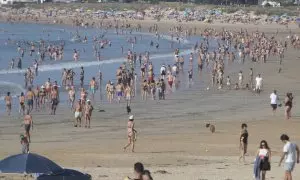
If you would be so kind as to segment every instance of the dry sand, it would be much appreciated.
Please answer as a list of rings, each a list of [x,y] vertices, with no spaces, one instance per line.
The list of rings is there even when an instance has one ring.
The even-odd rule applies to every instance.
[[[60,107],[56,116],[50,116],[45,113],[37,112],[33,113],[34,127],[32,134],[31,152],[44,155],[55,161],[63,167],[75,168],[91,174],[95,180],[102,179],[117,180],[122,179],[126,176],[132,176],[132,167],[135,162],[140,161],[153,173],[154,180],[198,180],[202,179],[213,180],[248,180],[253,179],[253,160],[260,140],[264,139],[268,141],[273,153],[272,164],[272,170],[267,173],[267,179],[283,179],[283,168],[278,166],[279,155],[283,146],[279,139],[280,133],[288,133],[293,141],[300,145],[299,123],[299,107],[297,101],[300,90],[300,78],[297,77],[300,63],[298,51],[289,48],[285,58],[281,75],[277,73],[279,66],[278,59],[272,58],[265,64],[246,64],[242,69],[246,74],[253,65],[255,74],[262,73],[264,80],[264,90],[259,96],[247,91],[239,91],[217,90],[203,91],[204,87],[199,85],[202,80],[209,77],[204,74],[199,75],[201,79],[196,75],[195,85],[191,88],[183,88],[186,90],[168,96],[166,101],[150,101],[144,102],[137,99],[133,101],[132,108],[136,123],[136,128],[139,132],[136,147],[136,153],[123,153],[122,148],[126,142],[126,131],[127,115],[125,111],[125,104],[101,105],[105,112],[93,112],[92,129],[76,128],[72,127],[73,116],[67,108]],[[2,115],[0,123],[0,158],[20,152],[19,135],[23,130],[20,126],[22,119],[18,117],[9,118]],[[294,93],[295,101],[292,120],[285,122],[283,108],[279,108],[276,116],[272,116],[269,100],[269,95],[273,89],[277,89],[282,101],[286,92],[290,91]],[[247,163],[238,163],[238,147],[240,127],[242,122],[248,123],[250,136],[249,141],[249,152],[246,159]],[[209,26],[216,28],[224,27],[238,29],[242,27],[251,30],[258,28],[267,32],[274,31],[282,26],[269,25],[267,26],[214,24]],[[216,133],[212,134],[204,126],[207,121],[216,125]],[[175,23],[163,21],[158,23],[166,29]],[[294,179],[300,179],[299,165],[295,167]],[[188,23],[192,26],[204,27],[209,25]],[[235,72],[232,77],[233,82],[237,76]],[[147,24],[153,21],[141,21]],[[287,35],[283,33],[282,38]],[[295,26],[292,31],[296,31]]]

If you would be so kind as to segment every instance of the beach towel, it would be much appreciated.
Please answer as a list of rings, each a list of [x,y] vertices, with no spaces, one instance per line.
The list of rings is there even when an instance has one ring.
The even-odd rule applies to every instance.
[[[257,156],[254,163],[254,174],[255,180],[260,180],[260,170],[261,158],[258,156]]]

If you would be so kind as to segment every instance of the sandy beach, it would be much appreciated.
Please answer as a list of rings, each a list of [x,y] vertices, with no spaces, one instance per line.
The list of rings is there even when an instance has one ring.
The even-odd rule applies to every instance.
[[[267,174],[267,180],[273,179],[278,180],[283,179],[284,173],[283,167],[278,167],[279,156],[282,152],[283,144],[279,138],[282,133],[287,133],[293,142],[300,144],[300,136],[298,128],[300,124],[300,108],[297,103],[300,91],[300,79],[298,75],[300,63],[299,51],[289,47],[285,55],[281,73],[278,73],[279,59],[269,59],[266,64],[260,64],[246,63],[242,68],[233,73],[232,77],[236,80],[238,71],[248,72],[249,68],[253,67],[255,75],[261,72],[264,84],[262,93],[258,95],[246,90],[222,90],[212,89],[208,90],[198,84],[204,79],[209,79],[208,74],[195,73],[195,85],[167,96],[166,101],[141,101],[139,97],[135,98],[132,103],[132,111],[134,115],[138,136],[135,153],[123,152],[122,148],[126,143],[126,133],[127,115],[124,102],[120,104],[103,104],[95,103],[96,110],[92,115],[91,129],[77,128],[72,128],[73,120],[73,115],[67,107],[59,107],[56,116],[50,116],[44,112],[33,112],[34,127],[32,134],[31,152],[43,155],[65,167],[77,169],[90,174],[96,180],[122,180],[127,176],[132,176],[134,163],[138,161],[144,163],[145,167],[151,171],[155,180],[253,180],[253,163],[259,143],[263,139],[268,141],[273,155],[271,164],[272,168]],[[20,125],[23,119],[17,115],[10,117],[2,114],[0,122],[0,159],[20,152],[19,134],[24,131]],[[216,23],[210,24],[187,22],[180,25],[201,28],[210,27],[218,29],[224,28],[237,30],[244,27],[249,31],[259,30],[269,33],[278,31],[283,40],[289,35],[289,31],[283,26],[274,24],[268,25],[250,25]],[[280,101],[284,101],[285,92],[293,92],[295,101],[291,120],[284,120],[284,108],[279,108],[274,117],[270,107],[270,94],[275,88],[278,92]],[[246,158],[246,163],[238,163],[239,149],[239,139],[241,123],[247,123],[249,134],[249,152]],[[139,21],[135,20],[130,22],[141,23],[146,30],[149,24],[157,23],[161,31],[167,31],[169,27],[175,25],[175,21],[162,20],[158,22],[151,20]],[[206,122],[216,125],[216,131],[213,135],[205,126]],[[294,180],[300,179],[300,166],[296,165],[293,175]],[[291,31],[299,35],[299,28],[295,25],[289,25]],[[106,112],[97,112],[101,108]]]

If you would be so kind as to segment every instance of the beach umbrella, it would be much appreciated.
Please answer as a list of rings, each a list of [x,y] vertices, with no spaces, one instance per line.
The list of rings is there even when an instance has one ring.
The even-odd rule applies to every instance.
[[[35,154],[31,153],[21,154],[11,156],[4,159],[0,161],[0,173],[22,173],[31,174],[35,173],[44,174],[50,174],[59,173],[63,172],[63,169],[55,163],[45,157]]]
[[[42,175],[38,177],[37,176],[37,180],[91,180],[91,176],[88,174],[83,173],[75,170],[69,169],[64,169],[64,172],[60,174],[50,175]]]

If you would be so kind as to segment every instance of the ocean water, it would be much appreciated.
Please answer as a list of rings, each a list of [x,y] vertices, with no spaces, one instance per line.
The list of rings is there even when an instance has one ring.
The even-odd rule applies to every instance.
[[[79,69],[82,65],[85,70],[85,84],[88,84],[92,77],[96,77],[100,69],[103,74],[103,85],[109,80],[115,80],[116,70],[122,62],[126,61],[126,54],[128,49],[132,49],[132,45],[127,42],[128,38],[132,38],[136,37],[137,42],[134,46],[133,52],[139,53],[150,52],[150,59],[153,64],[157,75],[162,63],[173,65],[174,61],[174,49],[179,48],[182,55],[187,56],[192,50],[192,48],[196,42],[201,43],[202,37],[191,37],[188,39],[183,39],[179,42],[166,35],[161,35],[160,39],[152,34],[141,32],[126,33],[123,35],[117,35],[113,30],[105,31],[101,29],[91,28],[74,28],[66,26],[27,24],[12,24],[0,23],[0,97],[4,97],[9,90],[15,98],[22,92],[25,92],[24,83],[24,73],[26,68],[33,65],[34,59],[38,59],[36,52],[30,57],[29,50],[25,51],[25,55],[22,61],[23,70],[9,69],[10,63],[12,58],[17,58],[20,56],[17,50],[18,45],[30,49],[28,42],[37,42],[42,39],[47,42],[54,44],[64,43],[64,58],[60,61],[52,61],[47,58],[39,68],[39,74],[34,80],[34,85],[41,85],[45,83],[47,78],[51,78],[52,83],[55,79],[60,83],[63,68],[72,69],[79,75]],[[104,36],[104,39],[110,40],[113,46],[101,49],[101,61],[97,61],[93,51],[93,43],[92,41],[94,36]],[[80,36],[87,36],[88,43],[73,42],[72,37],[77,31]],[[72,57],[74,48],[80,52],[80,61],[74,62]],[[158,51],[154,46],[150,47],[150,41],[160,44]],[[61,95],[61,102],[67,101],[67,95]],[[210,42],[210,48],[216,48],[216,42]],[[75,84],[79,85],[79,76],[75,76]],[[122,55],[121,49],[122,45],[124,50]],[[173,48],[171,48],[171,41],[173,41]],[[139,67],[137,66],[137,72],[139,75]],[[189,63],[185,63],[186,69]],[[3,105],[3,99],[0,104]],[[15,60],[15,66],[17,64]]]

